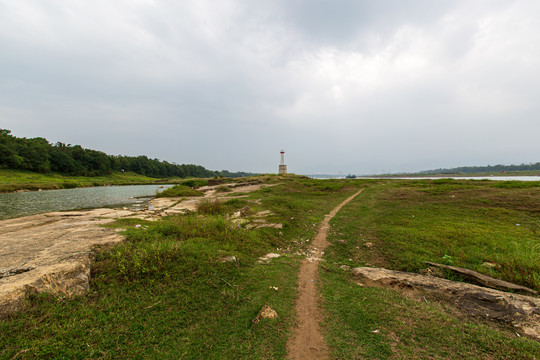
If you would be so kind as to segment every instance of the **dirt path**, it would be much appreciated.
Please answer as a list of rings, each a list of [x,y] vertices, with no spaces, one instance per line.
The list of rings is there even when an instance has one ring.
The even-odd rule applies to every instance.
[[[299,295],[296,304],[296,310],[298,318],[297,326],[294,330],[292,335],[287,345],[288,349],[289,358],[294,360],[305,359],[328,359],[329,352],[326,344],[322,336],[319,324],[323,317],[317,304],[319,296],[317,288],[318,274],[318,264],[321,259],[328,244],[327,239],[328,231],[330,227],[329,222],[337,213],[341,208],[362,192],[363,188],[348,198],[327,214],[321,224],[309,251],[310,255],[302,263],[300,269],[298,286],[299,288]]]

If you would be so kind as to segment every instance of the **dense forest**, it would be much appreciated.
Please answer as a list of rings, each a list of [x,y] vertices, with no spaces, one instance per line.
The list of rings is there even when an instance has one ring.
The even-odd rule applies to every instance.
[[[110,174],[114,171],[129,171],[154,178],[187,177],[212,177],[216,176],[235,177],[248,176],[253,174],[241,172],[232,173],[228,171],[211,171],[199,165],[186,164],[180,165],[156,159],[150,159],[145,156],[119,156],[109,155],[103,152],[84,148],[79,145],[69,145],[59,142],[53,145],[44,138],[19,138],[12,135],[10,130],[0,129],[0,168],[32,171],[42,173],[55,172],[67,175],[88,176],[97,176]]]
[[[540,162],[532,164],[510,165],[504,165],[472,166],[460,167],[448,169],[442,169],[428,170],[419,172],[419,174],[441,174],[472,173],[492,173],[496,172],[519,171],[535,171],[540,170]]]

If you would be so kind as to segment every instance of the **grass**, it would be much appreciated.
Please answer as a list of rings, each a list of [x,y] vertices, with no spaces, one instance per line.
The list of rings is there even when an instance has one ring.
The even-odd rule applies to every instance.
[[[114,185],[159,184],[173,182],[178,182],[178,179],[171,179],[163,180],[152,178],[137,174],[128,172],[123,173],[119,172],[114,172],[110,175],[104,176],[89,177],[75,176],[68,176],[52,173],[44,174],[26,171],[0,169],[0,192],[10,192],[20,190],[34,190],[67,189],[71,188]]]
[[[368,358],[381,359],[421,358],[438,359],[534,359],[540,356],[540,344],[531,340],[520,338],[509,328],[497,328],[457,314],[445,305],[429,300],[417,301],[406,297],[393,290],[362,287],[353,282],[348,273],[338,266],[376,266],[415,272],[426,267],[425,261],[434,261],[473,269],[496,277],[526,285],[538,289],[540,239],[533,224],[538,221],[540,189],[534,184],[523,186],[501,187],[499,182],[441,180],[431,181],[421,180],[380,182],[365,189],[363,193],[340,211],[332,221],[329,240],[332,245],[327,249],[321,277],[324,307],[326,311],[325,335],[335,358],[360,359]],[[495,268],[482,266],[485,261],[497,264]]]
[[[202,199],[196,206],[197,211],[199,214],[212,215],[217,215],[222,214],[226,212],[226,208],[225,207],[220,200],[216,199],[212,200],[208,199]]]
[[[482,262],[495,259],[500,268],[485,270],[503,278],[528,266],[537,274],[534,259],[537,239],[538,187],[503,187],[487,182],[466,181],[316,180],[299,177],[266,175],[256,179],[277,185],[220,202],[204,201],[196,213],[167,217],[155,222],[132,219],[121,219],[107,226],[124,228],[127,241],[97,253],[92,272],[91,293],[71,299],[55,298],[49,295],[31,296],[28,310],[0,321],[0,358],[12,359],[54,358],[251,359],[286,359],[286,345],[295,316],[293,309],[297,288],[297,272],[301,258],[294,253],[308,245],[325,214],[361,187],[366,188],[360,196],[343,208],[333,220],[326,257],[321,269],[323,300],[327,318],[324,324],[325,334],[334,358],[352,359],[373,358],[479,358],[534,358],[540,356],[540,345],[510,332],[457,316],[443,305],[410,300],[391,290],[359,287],[351,282],[348,273],[338,267],[343,264],[354,266],[371,264],[416,271],[422,268],[426,260],[450,261],[458,266],[482,268]],[[248,230],[229,221],[226,215],[246,206],[253,211],[270,210],[267,222],[284,224],[282,229],[266,228]],[[251,323],[260,308],[267,303],[277,311],[279,319]],[[264,264],[257,263],[258,257],[269,252],[279,252],[282,256]],[[223,261],[231,255],[238,260],[231,262]]]
[[[492,172],[465,173],[451,173],[429,174],[414,173],[408,174],[407,173],[401,174],[391,174],[381,175],[381,177],[420,177],[440,177],[442,178],[450,176],[453,177],[477,177],[480,179],[484,177],[486,178],[491,177],[501,177],[524,176],[540,176],[540,170],[525,170],[521,171]]]
[[[200,191],[184,185],[179,184],[165,190],[156,194],[157,197],[185,197],[200,196],[204,196],[204,193]]]
[[[266,267],[253,266],[255,259],[269,249],[257,233],[234,228],[221,217],[184,216],[171,218],[140,228],[130,228],[127,232],[128,241],[108,251],[99,254],[93,271],[92,292],[87,296],[69,300],[55,299],[47,295],[31,299],[31,309],[25,314],[19,314],[0,324],[0,358],[13,358],[19,351],[27,349],[20,358],[138,358],[227,359],[237,357],[265,358],[269,354],[276,357],[283,357],[288,324],[291,319],[290,305],[294,298],[294,288],[286,285],[294,283],[294,271],[290,271],[292,260],[283,258]],[[252,324],[251,321],[264,303],[270,303],[281,316],[277,321]],[[239,260],[235,263],[220,262],[221,258],[233,254]],[[278,286],[282,291],[269,290],[269,286]],[[270,336],[276,342],[267,341]]]
[[[273,220],[288,224],[282,229],[269,228],[248,230],[235,225],[221,215],[179,215],[152,222],[135,219],[124,219],[110,226],[126,228],[127,241],[110,249],[99,252],[93,267],[90,294],[72,299],[63,299],[45,295],[30,297],[28,310],[0,321],[0,358],[12,359],[52,358],[75,359],[81,358],[230,359],[271,359],[286,358],[285,346],[294,317],[294,305],[299,258],[289,253],[266,264],[258,264],[257,259],[264,254],[294,243],[300,233],[311,238],[317,229],[311,225],[318,222],[329,209],[351,193],[351,188],[335,186],[323,195],[306,183],[289,176],[280,180],[282,184],[254,193],[247,198],[226,200],[222,205],[229,210],[249,205],[256,209],[269,209],[274,213]],[[266,302],[279,314],[278,320],[263,320],[257,324],[250,322]],[[237,262],[221,261],[229,256],[236,256]],[[271,200],[280,193],[280,202]]]
[[[219,186],[215,189],[216,193],[232,192],[232,190],[231,188],[227,186],[222,185],[220,186]]]
[[[352,283],[348,274],[337,267],[325,265],[322,272],[324,305],[326,310],[326,318],[324,325],[326,340],[332,350],[332,359],[535,359],[540,353],[540,347],[537,342],[519,337],[507,330],[497,330],[487,325],[454,315],[442,305],[428,301],[416,301],[408,298],[393,290],[377,288],[365,288]]]
[[[417,271],[426,267],[425,262],[443,262],[477,271],[505,280],[540,290],[540,238],[538,234],[540,205],[538,201],[540,190],[536,182],[525,182],[526,186],[501,187],[501,183],[485,181],[423,181],[395,182],[366,190],[363,205],[356,205],[356,216],[363,219],[355,231],[367,242],[373,242],[377,250],[371,252],[366,260],[379,265],[405,271]],[[484,263],[493,263],[495,267],[488,267]]]
[[[208,179],[189,179],[181,182],[180,185],[193,188],[196,187],[207,186],[208,184]]]

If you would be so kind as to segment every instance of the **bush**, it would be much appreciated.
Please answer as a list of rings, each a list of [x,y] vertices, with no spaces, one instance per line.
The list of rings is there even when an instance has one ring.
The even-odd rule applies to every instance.
[[[202,214],[213,215],[217,215],[222,214],[226,211],[226,207],[218,200],[216,199],[212,200],[208,199],[204,199],[198,203],[197,206],[197,212],[201,213]]]
[[[226,186],[221,185],[223,186],[219,186],[215,189],[216,191],[216,193],[228,192],[232,192],[232,189],[230,187]]]
[[[181,197],[202,196],[205,194],[202,192],[183,185],[176,185],[171,188],[165,190],[156,194],[157,197]]]
[[[186,186],[189,187],[196,187],[207,186],[208,184],[208,180],[200,179],[190,179],[180,183],[180,185]]]

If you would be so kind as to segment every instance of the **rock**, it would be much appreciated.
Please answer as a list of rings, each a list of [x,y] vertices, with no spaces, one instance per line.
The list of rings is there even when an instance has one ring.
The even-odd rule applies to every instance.
[[[269,215],[273,213],[269,210],[262,210],[264,211],[260,211],[255,214],[256,217],[264,217]]]
[[[248,216],[251,212],[251,208],[248,206],[246,206],[241,209],[240,210],[240,214],[243,218],[244,217]]]
[[[261,309],[257,315],[252,321],[255,325],[256,324],[261,320],[259,319],[274,319],[278,317],[278,313],[267,304],[265,304]]]
[[[497,264],[489,262],[485,262],[481,265],[488,268],[493,268],[497,267]]]
[[[0,317],[23,308],[28,294],[46,292],[59,296],[81,295],[89,289],[90,266],[94,246],[104,246],[120,242],[125,238],[113,230],[99,226],[113,221],[115,217],[132,213],[121,210],[109,209],[94,209],[84,211],[50,213],[0,221],[0,259],[5,270],[0,278]]]
[[[480,285],[505,291],[511,290],[512,291],[522,292],[532,294],[538,294],[538,292],[532,289],[498,279],[493,278],[489,276],[471,270],[458,267],[452,266],[429,262],[426,263],[429,265],[444,269],[446,269],[463,276],[468,280],[472,282]]]
[[[363,285],[395,288],[407,294],[414,294],[414,291],[426,291],[433,294],[442,299],[446,300],[465,313],[474,316],[481,317],[485,319],[506,322],[521,330],[527,335],[540,341],[540,299],[530,296],[508,293],[497,290],[476,285],[417,274],[377,268],[360,267],[352,269],[352,273],[361,280]]]
[[[277,258],[281,256],[280,254],[273,253],[269,253],[259,258],[259,263],[266,262],[274,258]]]
[[[419,272],[420,274],[425,275],[439,277],[444,277],[444,273],[443,272],[440,268],[432,267],[427,267],[429,268],[421,269]]]
[[[222,262],[236,262],[237,260],[238,259],[234,256],[229,256],[225,257],[219,260]]]
[[[347,271],[350,270],[350,266],[346,265],[342,265],[341,264],[340,269]]]
[[[47,292],[56,296],[68,297],[75,295],[82,295],[89,291],[90,267],[91,260],[89,256],[81,256],[77,260],[59,264],[38,268],[33,271],[26,272],[22,274],[5,279],[0,288],[0,318],[12,312],[21,310],[25,306],[27,295]]]
[[[281,229],[283,228],[283,224],[279,223],[268,223],[263,222],[259,223],[249,224],[252,225],[247,228],[270,228]]]
[[[18,268],[13,268],[5,270],[0,270],[0,279],[6,277],[17,275],[34,269],[33,267],[16,267]]]

